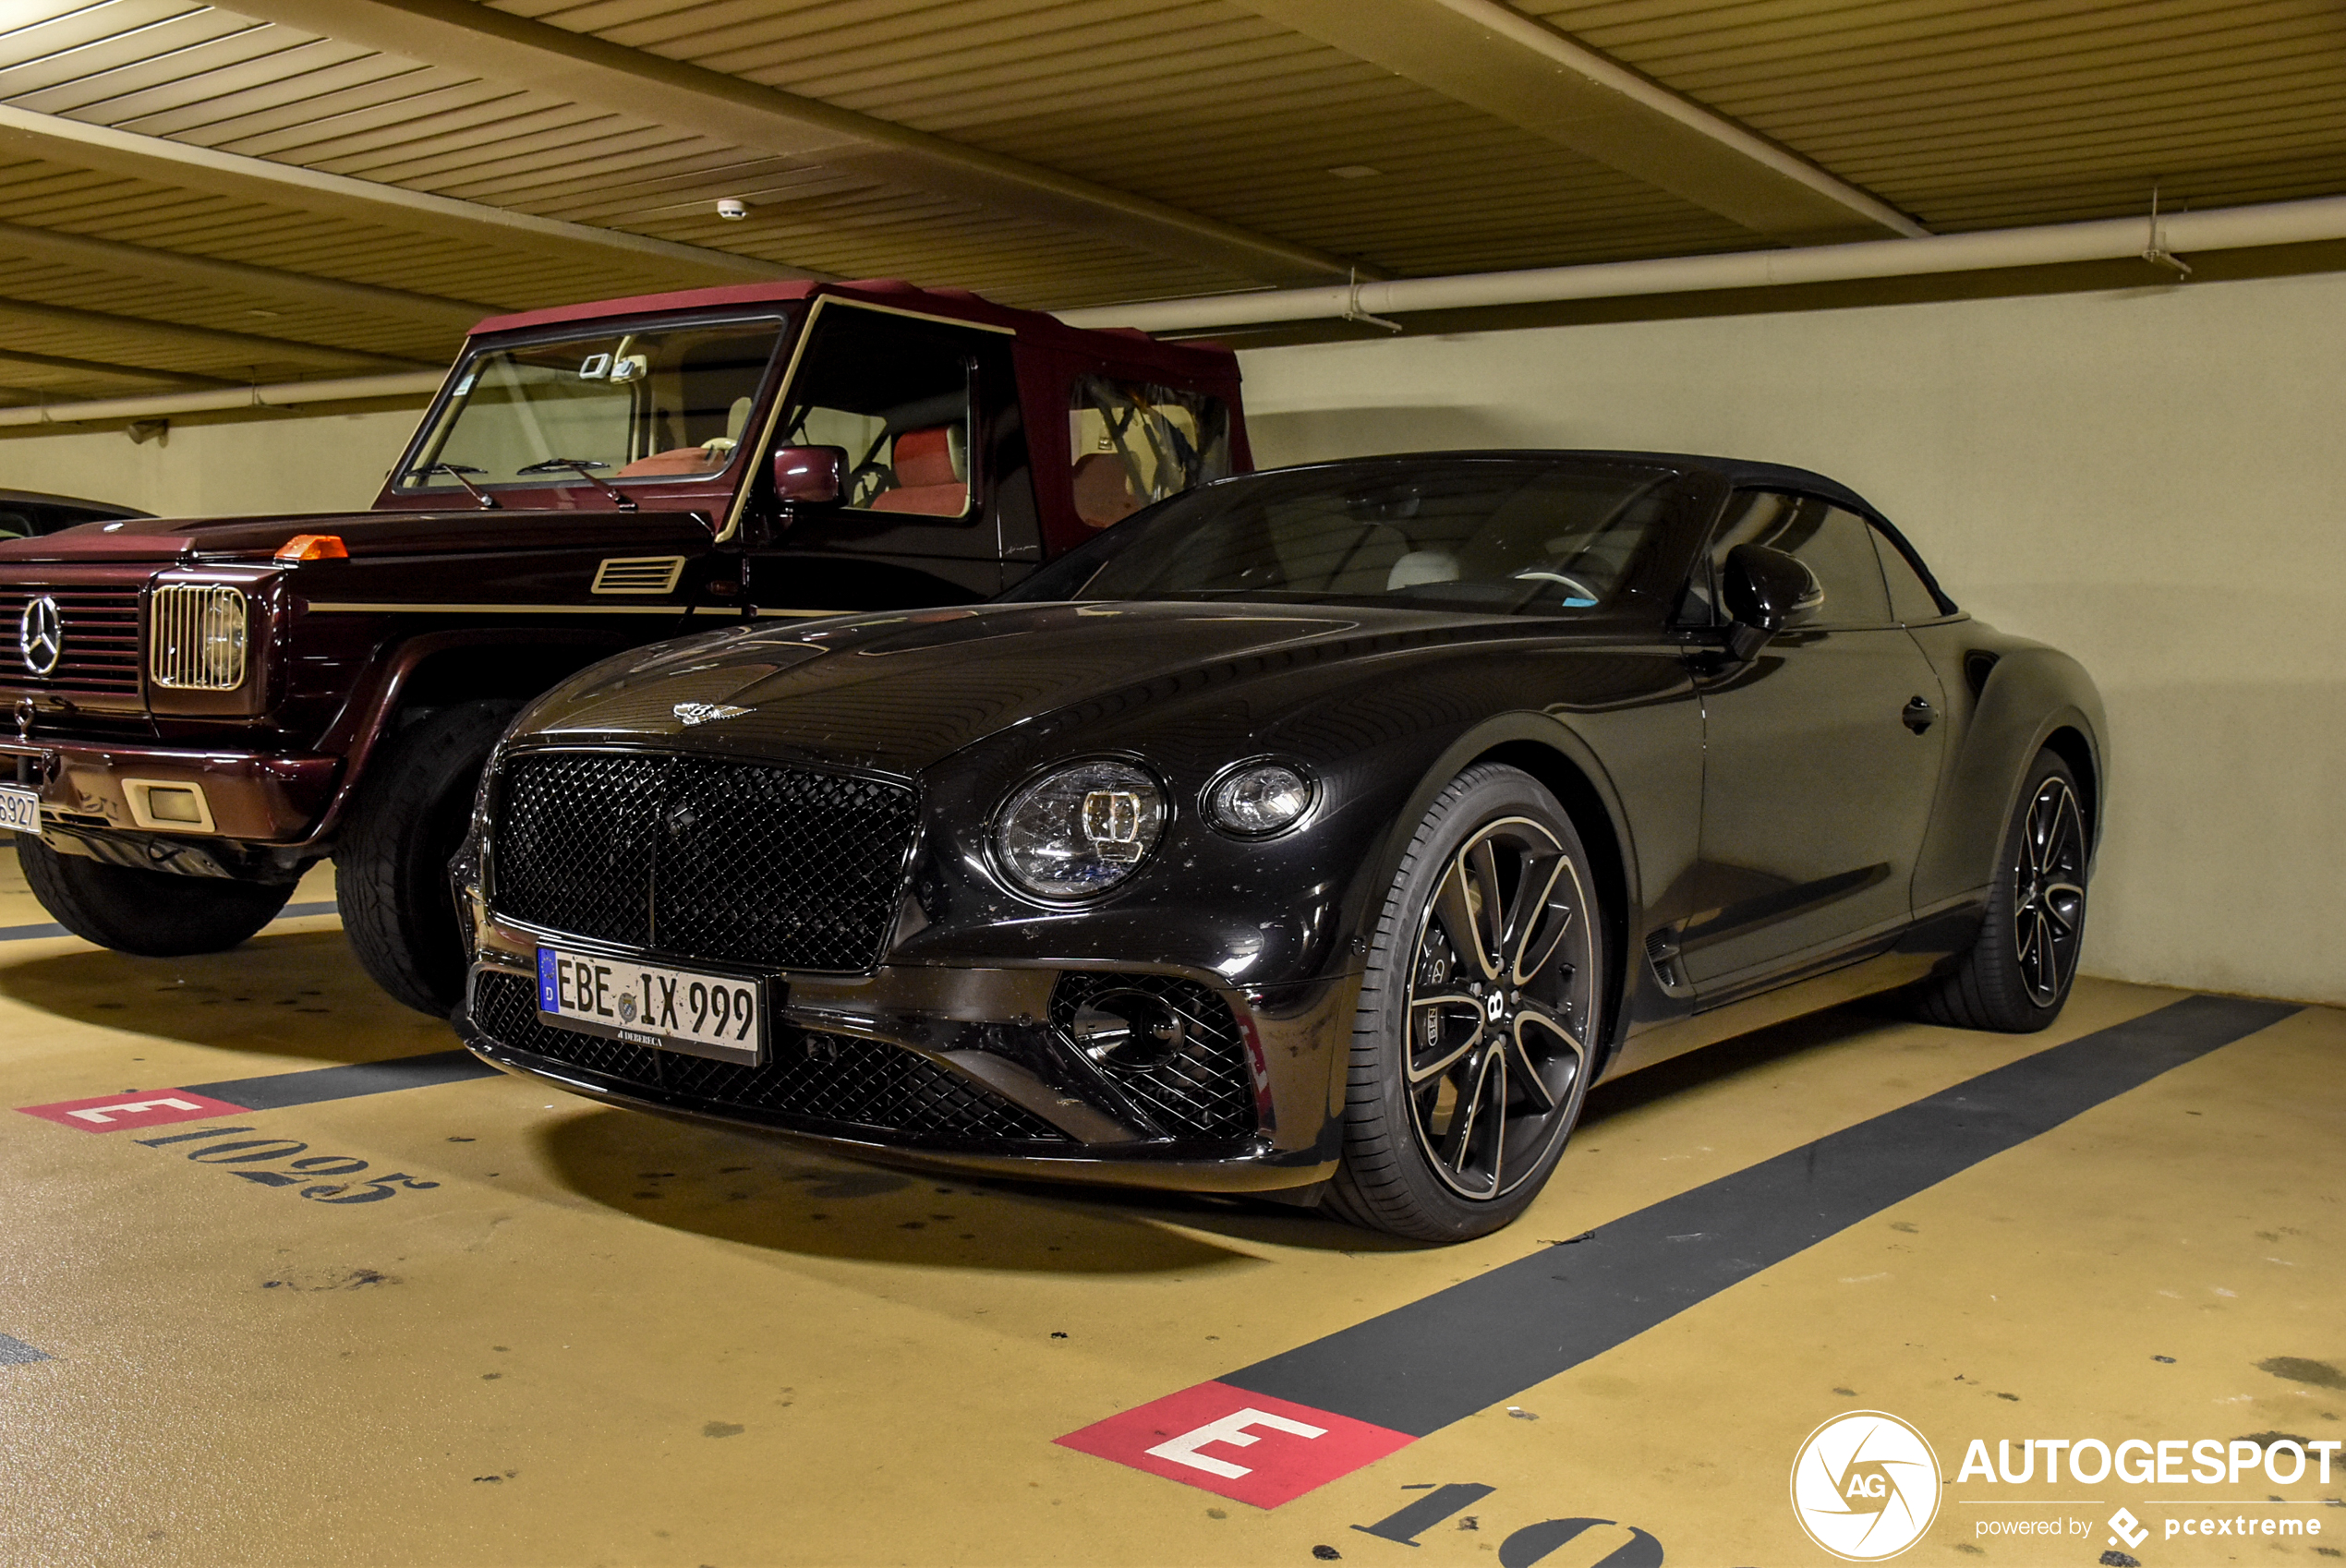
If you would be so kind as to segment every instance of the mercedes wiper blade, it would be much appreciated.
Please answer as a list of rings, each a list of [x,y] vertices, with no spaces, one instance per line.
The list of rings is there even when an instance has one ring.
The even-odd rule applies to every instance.
[[[573,469],[599,488],[615,506],[625,511],[637,511],[637,503],[635,499],[599,477],[594,470],[610,467],[608,463],[600,460],[557,457],[550,458],[515,469],[516,475],[534,475],[563,469]]]
[[[435,474],[445,474],[455,478],[472,496],[480,509],[501,509],[501,501],[474,485],[468,476],[483,472],[480,468],[445,462],[441,462],[409,470],[408,477],[427,477]]]

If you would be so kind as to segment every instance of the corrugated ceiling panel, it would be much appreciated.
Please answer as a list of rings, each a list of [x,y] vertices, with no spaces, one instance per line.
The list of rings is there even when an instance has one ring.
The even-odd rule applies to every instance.
[[[1192,264],[1169,262],[1085,235],[979,211],[919,191],[816,179],[796,198],[791,222],[720,225],[707,205],[737,175],[780,180],[791,166],[699,137],[509,83],[484,81],[166,0],[117,0],[44,26],[42,45],[10,54],[11,35],[0,35],[0,102],[11,65],[25,86],[53,94],[50,110],[227,151],[496,206],[726,248],[789,264],[852,274],[882,272],[993,288],[1023,304],[1225,289],[1243,280]],[[62,62],[63,30],[102,74],[96,78]]]
[[[1750,243],[1745,231],[1547,142],[1219,0],[1165,5],[1147,0],[973,0],[940,6],[886,0],[790,8],[601,0],[584,6],[507,0],[502,8],[828,102],[1404,273],[1547,264],[1670,250],[1710,250]],[[1327,170],[1350,163],[1378,167],[1383,177],[1347,182]]]
[[[2120,215],[2146,209],[2155,180],[2167,202],[2207,206],[2339,193],[2346,184],[2346,10],[2332,0],[2044,0],[1987,6],[1958,0],[1769,0],[1736,6],[1633,0],[1629,3],[1528,6],[1586,42],[1781,140],[1941,229]]]
[[[499,304],[554,297],[583,298],[610,291],[613,281],[628,287],[659,287],[662,275],[655,264],[554,262],[536,254],[487,247],[474,242],[409,235],[397,229],[237,201],[51,163],[30,163],[0,166],[0,209],[13,222],[171,250]]]
[[[509,12],[811,97],[1407,275],[1744,248],[1756,241],[1735,224],[1223,0],[490,0]],[[2140,211],[2156,178],[2174,206],[2346,191],[2346,7],[2331,0],[1520,0],[1525,9],[1947,230]],[[184,0],[18,0],[0,14],[0,103],[496,206],[853,275],[890,274],[974,287],[1015,303],[1068,306],[1229,288],[1243,280],[943,196],[765,154],[517,83],[398,58]],[[0,217],[163,248],[514,306],[654,288],[673,281],[654,262],[548,262],[521,242],[483,247],[279,207],[232,201],[48,163],[0,165]],[[6,286],[62,303],[75,285],[89,307],[408,355],[431,331],[352,310],[306,308],[261,319],[243,293],[57,272],[18,261]],[[10,343],[76,357],[72,332],[12,321]],[[0,385],[59,384],[60,370],[0,364]],[[708,204],[720,192],[753,201],[747,223],[720,222]]]

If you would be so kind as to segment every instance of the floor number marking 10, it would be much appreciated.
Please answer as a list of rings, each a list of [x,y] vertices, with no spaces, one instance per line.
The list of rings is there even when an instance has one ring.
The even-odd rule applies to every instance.
[[[1578,1517],[1544,1520],[1518,1528],[1502,1540],[1497,1551],[1500,1568],[1533,1568],[1568,1543],[1593,1530],[1627,1530],[1629,1537],[1586,1568],[1662,1568],[1665,1558],[1660,1540],[1639,1528],[1602,1519]],[[1415,1538],[1491,1495],[1495,1489],[1480,1483],[1453,1483],[1437,1488],[1373,1525],[1351,1526],[1357,1531],[1412,1548],[1422,1544]],[[1475,1527],[1475,1521],[1469,1517],[1463,1527]],[[1595,1545],[1601,1546],[1607,1537],[1599,1536]],[[1562,1568],[1560,1559],[1551,1568]]]
[[[299,1188],[298,1197],[321,1203],[347,1205],[384,1200],[404,1190],[426,1190],[439,1187],[436,1181],[419,1180],[403,1173],[360,1177],[369,1165],[366,1161],[345,1156],[317,1155],[302,1158],[309,1145],[294,1140],[263,1137],[239,1141],[215,1142],[187,1153],[190,1162],[221,1166],[242,1179],[270,1188]],[[255,1131],[249,1127],[207,1128],[136,1141],[149,1148],[226,1138]],[[236,1168],[280,1161],[289,1162],[283,1170]]]

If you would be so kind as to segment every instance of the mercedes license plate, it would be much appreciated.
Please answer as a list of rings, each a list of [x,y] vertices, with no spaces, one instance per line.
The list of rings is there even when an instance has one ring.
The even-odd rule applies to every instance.
[[[27,789],[0,786],[0,831],[14,831],[38,836],[41,832],[40,797],[36,792]]]
[[[767,983],[760,979],[688,970],[541,946],[538,951],[538,1016],[547,1024],[652,1048],[754,1066],[762,1064],[767,1028]]]

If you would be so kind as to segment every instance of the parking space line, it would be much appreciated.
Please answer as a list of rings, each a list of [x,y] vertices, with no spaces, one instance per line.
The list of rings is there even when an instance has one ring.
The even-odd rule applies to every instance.
[[[444,1083],[498,1076],[500,1071],[465,1050],[459,1049],[365,1063],[345,1064],[172,1089],[125,1092],[115,1095],[18,1107],[19,1112],[87,1132],[104,1133],[297,1106]]]
[[[1510,1398],[1856,1224],[2166,1072],[2301,1010],[2295,1005],[2199,995],[2031,1055],[1612,1222],[1584,1243],[1551,1248],[1336,1333],[1224,1376],[1220,1381],[1421,1436]]]
[[[272,1110],[447,1082],[500,1076],[500,1071],[466,1050],[458,1049],[366,1063],[349,1064],[181,1087],[187,1092],[248,1111]]]
[[[54,923],[0,927],[0,942],[54,937],[72,935],[63,925]],[[333,900],[288,904],[272,922],[338,912],[338,903]]]
[[[2296,1005],[2199,995],[2042,1051],[1613,1221],[1579,1242],[1556,1245],[1198,1387],[1227,1389],[1223,1404],[1256,1397],[1419,1438],[1502,1403],[1667,1321],[1725,1289],[2149,1080],[2303,1010]],[[1191,1389],[1111,1418],[1179,1444],[1205,1431],[1191,1417],[1202,1408]],[[1119,1441],[1087,1441],[1087,1428],[1058,1441],[1164,1475],[1171,1472]],[[1359,1467],[1333,1454],[1329,1465],[1288,1465],[1316,1472],[1315,1486]],[[1221,1490],[1208,1478],[1175,1478]]]
[[[49,1355],[26,1343],[0,1333],[0,1366],[20,1365],[53,1359]]]

